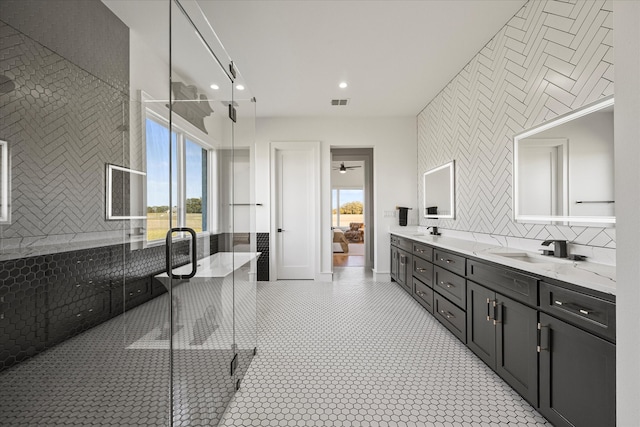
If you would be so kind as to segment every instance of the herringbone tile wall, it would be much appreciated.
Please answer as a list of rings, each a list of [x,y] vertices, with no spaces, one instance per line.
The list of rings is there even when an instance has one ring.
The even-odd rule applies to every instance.
[[[422,173],[455,158],[456,164],[456,220],[427,220],[420,217],[420,225],[438,225],[442,228],[536,239],[560,238],[591,246],[615,248],[615,228],[605,228],[527,224],[515,223],[512,219],[512,137],[517,133],[613,93],[613,15],[611,1],[580,1],[530,0],[507,24],[426,107],[418,116],[418,157],[419,207],[423,203]]]
[[[105,221],[105,163],[126,165],[129,156],[127,136],[123,125],[128,119],[128,80],[114,86],[91,74],[8,25],[0,20],[0,73],[14,80],[16,89],[2,96],[0,107],[0,139],[8,141],[11,154],[12,170],[12,223],[0,229],[3,239],[71,235],[122,230],[122,222]],[[128,52],[124,51],[119,57],[113,57],[113,61],[123,60],[128,63]]]

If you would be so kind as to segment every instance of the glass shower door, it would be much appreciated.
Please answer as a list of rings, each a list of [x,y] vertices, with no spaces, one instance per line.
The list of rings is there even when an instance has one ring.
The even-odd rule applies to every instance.
[[[233,121],[230,117],[229,108],[233,101],[232,76],[215,54],[213,47],[218,39],[201,15],[197,2],[172,0],[171,5],[171,47],[170,51],[171,95],[169,106],[170,123],[176,138],[176,155],[170,166],[172,174],[178,176],[171,186],[171,194],[175,196],[175,216],[171,216],[171,230],[167,235],[167,270],[170,277],[171,319],[171,351],[173,410],[173,426],[217,425],[235,391],[234,372],[238,362],[234,345],[234,266],[232,254],[224,250],[225,231],[234,223],[219,206],[219,188],[234,178],[221,164],[221,159],[233,152]]]

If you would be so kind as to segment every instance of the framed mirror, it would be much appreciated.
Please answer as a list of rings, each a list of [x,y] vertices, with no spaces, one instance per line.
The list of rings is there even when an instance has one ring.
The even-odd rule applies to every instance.
[[[513,186],[514,219],[519,222],[574,224],[615,224],[614,175],[614,135],[613,131],[614,97],[608,97],[599,101],[530,129],[514,136]]]
[[[455,171],[455,164],[453,160],[443,165],[430,170],[424,173],[423,178],[423,184],[424,218],[436,218],[451,219],[455,218],[455,183],[454,179]]]
[[[106,220],[113,220],[138,219],[146,219],[144,190],[146,181],[146,173],[110,164],[107,164],[106,173]]]

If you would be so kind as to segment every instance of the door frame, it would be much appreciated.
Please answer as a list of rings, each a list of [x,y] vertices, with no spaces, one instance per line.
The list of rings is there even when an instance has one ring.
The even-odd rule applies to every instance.
[[[365,214],[364,218],[365,224],[365,264],[363,268],[368,269],[373,269],[375,262],[374,258],[375,220],[375,212],[373,192],[373,165],[374,147],[361,147],[355,148],[336,146],[331,146],[330,151],[329,174],[330,178],[331,161],[364,161],[364,192]],[[333,246],[331,243],[328,248],[331,270],[333,273]],[[331,197],[332,185],[330,181],[328,188],[329,205],[329,210],[332,210]]]
[[[312,207],[309,222],[313,230],[314,241],[311,252],[314,268],[314,276],[317,281],[319,274],[319,248],[321,243],[320,226],[321,215],[319,214],[321,205],[320,192],[321,185],[320,178],[320,149],[321,145],[320,141],[270,141],[270,190],[272,202],[270,204],[270,230],[269,249],[270,255],[269,259],[270,267],[269,280],[274,281],[278,280],[278,273],[277,269],[278,263],[278,255],[276,242],[278,223],[277,225],[279,197],[277,185],[277,151],[298,150],[303,146],[307,150],[312,152],[312,170],[309,171],[311,177],[314,190],[313,198],[315,206]]]

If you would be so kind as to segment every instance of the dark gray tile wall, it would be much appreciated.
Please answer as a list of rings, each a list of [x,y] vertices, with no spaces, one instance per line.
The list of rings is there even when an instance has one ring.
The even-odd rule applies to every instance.
[[[28,358],[166,292],[166,288],[153,277],[166,270],[164,245],[132,251],[128,244],[101,247],[18,259],[0,262],[0,371]],[[173,250],[175,267],[190,262],[188,241],[174,243]],[[210,237],[210,254],[218,253],[217,234]],[[199,238],[198,247],[199,259],[204,256],[204,240]]]

